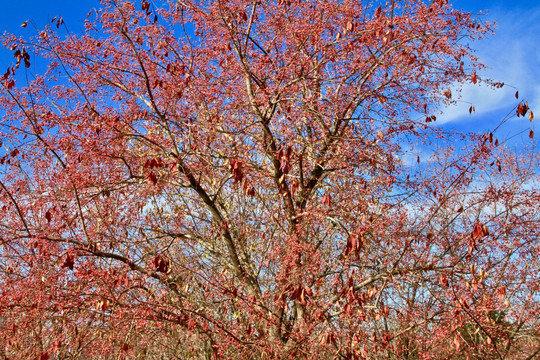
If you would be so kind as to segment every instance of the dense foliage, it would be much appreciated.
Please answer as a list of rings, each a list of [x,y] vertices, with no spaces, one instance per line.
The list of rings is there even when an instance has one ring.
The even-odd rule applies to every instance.
[[[61,18],[29,40],[5,34],[1,39],[16,57],[1,80],[0,101],[2,105],[0,169],[0,351],[8,359],[523,359],[537,355],[540,347],[539,254],[540,196],[538,178],[539,158],[534,149],[511,152],[492,134],[450,134],[433,125],[440,106],[454,101],[455,84],[484,81],[476,73],[480,66],[467,45],[488,32],[490,27],[442,0],[426,1],[290,0],[124,1],[103,0],[101,9],[89,13],[83,34],[64,33]],[[43,75],[32,72],[33,61],[49,64]],[[517,116],[534,117],[524,101],[517,108]]]

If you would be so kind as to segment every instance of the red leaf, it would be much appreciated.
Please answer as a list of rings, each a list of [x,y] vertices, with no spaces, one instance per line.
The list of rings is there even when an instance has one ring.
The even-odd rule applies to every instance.
[[[380,6],[376,9],[375,16],[376,18],[380,16],[382,12],[382,7]]]
[[[98,302],[98,308],[103,311],[105,311],[110,307],[110,303],[108,299],[101,300],[103,301]]]
[[[23,28],[27,27],[28,21],[29,20],[24,21],[20,26],[22,28]]]
[[[503,301],[506,295],[506,287],[504,286],[500,286],[495,292],[497,295],[500,301]]]
[[[149,15],[151,12],[150,7],[150,3],[146,1],[143,1],[142,4],[142,10],[146,12],[146,15]]]
[[[443,94],[447,99],[451,99],[452,97],[452,93],[450,89],[448,89],[444,91]]]
[[[23,53],[22,57],[24,61],[26,69],[27,67],[28,69],[31,65],[29,59],[30,61],[30,55],[25,51],[23,51]]]
[[[148,178],[153,185],[156,185],[158,181],[157,176],[152,172],[150,172],[148,176]]]
[[[439,279],[441,286],[446,287],[448,287],[449,283],[448,279],[446,275],[447,274],[441,274]]]
[[[534,131],[531,129],[529,133],[529,138],[533,139],[534,137]]]
[[[348,21],[346,25],[346,30],[347,32],[351,32],[354,28],[354,24],[350,21]]]
[[[300,284],[293,288],[292,294],[291,292],[290,297],[291,300],[295,300],[300,299],[303,289],[302,284],[301,286]]]
[[[52,218],[52,216],[50,210],[47,210],[46,214],[45,212],[45,217],[48,222],[50,223],[50,222]]]
[[[526,103],[520,103],[517,108],[516,113],[518,117],[521,116],[523,116],[524,117],[529,109],[528,104]]]
[[[351,252],[354,245],[354,239],[353,235],[349,235],[349,236],[347,239],[345,252],[345,256],[348,256]]]
[[[9,76],[11,73],[11,69],[9,66],[6,71],[2,77],[1,80],[7,80]]]
[[[360,252],[362,249],[364,243],[364,239],[362,235],[351,234],[347,239],[346,247],[344,256],[347,256],[354,252],[355,257],[359,259]]]
[[[240,182],[244,179],[244,174],[242,170],[242,164],[240,160],[234,159],[230,159],[229,164],[230,162],[230,167],[235,183]]]
[[[473,230],[472,235],[473,239],[478,240],[483,238],[484,237],[489,235],[489,230],[487,227],[487,226],[480,222],[477,222]]]
[[[302,304],[306,304],[306,295],[305,288],[302,288],[301,292],[300,293],[300,303]]]
[[[71,254],[67,254],[66,258],[62,264],[61,267],[64,268],[68,268],[69,270],[73,270],[74,268],[75,259],[73,255]]]
[[[476,73],[473,73],[471,76],[471,80],[473,84],[476,84],[477,82],[477,77]]]
[[[518,91],[516,91],[515,96],[516,99],[520,98],[519,97]]]
[[[154,259],[154,269],[159,272],[166,273],[170,273],[171,270],[169,266],[169,260],[165,258],[161,255],[157,255]]]
[[[331,195],[329,194],[325,194],[324,196],[323,194],[322,201],[322,205],[326,206],[330,206],[331,204]]]

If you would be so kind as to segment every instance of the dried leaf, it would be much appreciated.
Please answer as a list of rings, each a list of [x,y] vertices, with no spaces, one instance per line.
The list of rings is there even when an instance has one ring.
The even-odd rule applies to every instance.
[[[477,222],[473,230],[472,234],[471,234],[473,239],[478,240],[482,239],[484,237],[489,235],[489,230],[487,226],[480,222]]]
[[[61,266],[63,268],[68,268],[69,270],[73,270],[74,268],[75,259],[73,255],[68,253],[64,261]]]
[[[152,172],[151,171],[148,175],[148,180],[154,185],[156,185],[158,181],[157,176]]]
[[[449,283],[448,279],[446,275],[447,274],[441,274],[439,278],[439,283],[440,281],[441,286],[446,287],[448,287]]]
[[[521,116],[525,116],[529,109],[528,104],[526,103],[520,103],[517,108],[516,113],[518,117]]]
[[[496,291],[497,297],[498,295],[499,301],[501,301],[502,302],[506,296],[507,291],[506,290],[506,286],[502,285],[504,286],[500,286]]]
[[[322,205],[326,206],[330,206],[331,204],[331,196],[330,194],[326,194],[322,196]]]
[[[171,270],[169,266],[169,260],[158,254],[154,259],[154,267],[155,271],[164,273],[168,274]]]
[[[229,163],[233,178],[234,178],[236,184],[237,183],[242,182],[243,178],[244,178],[243,165],[241,161],[237,159],[231,159],[230,158]]]
[[[348,21],[346,25],[346,30],[347,32],[351,32],[354,28],[354,24],[350,21]]]

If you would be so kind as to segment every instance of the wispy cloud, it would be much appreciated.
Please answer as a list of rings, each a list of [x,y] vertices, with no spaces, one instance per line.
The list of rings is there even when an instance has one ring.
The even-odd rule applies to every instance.
[[[480,74],[483,79],[487,78],[502,82],[508,85],[501,89],[493,89],[485,85],[476,86],[470,85],[463,86],[458,103],[443,109],[442,115],[438,117],[438,123],[444,123],[480,119],[496,111],[507,110],[516,105],[517,101],[514,96],[515,90],[519,90],[520,99],[527,100],[531,109],[538,109],[537,113],[540,114],[540,47],[540,4],[525,10],[511,9],[512,2],[508,2],[507,8],[490,9],[487,19],[497,21],[496,35],[470,45],[476,50],[480,59],[488,68]],[[475,107],[476,111],[473,115],[469,115],[469,109],[471,105]]]

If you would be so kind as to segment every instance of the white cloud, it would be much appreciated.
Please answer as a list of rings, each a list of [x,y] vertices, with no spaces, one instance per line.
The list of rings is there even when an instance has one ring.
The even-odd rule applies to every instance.
[[[505,83],[507,86],[501,89],[493,89],[484,85],[477,86],[467,85],[462,86],[461,96],[457,104],[445,108],[438,118],[438,123],[447,123],[453,121],[477,119],[494,111],[510,110],[517,104],[514,94],[517,88],[520,99],[527,100],[531,108],[540,114],[540,50],[538,46],[540,42],[540,6],[530,9],[525,14],[521,11],[509,9],[498,9],[490,12],[488,20],[496,20],[497,24],[496,35],[470,45],[475,49],[480,59],[488,68],[479,75],[483,78],[488,78]],[[473,105],[477,112],[470,117],[468,108]]]
[[[478,119],[479,116],[484,116],[494,111],[500,110],[503,108],[511,108],[515,100],[514,95],[515,91],[508,87],[501,89],[494,89],[485,85],[477,86],[466,84],[461,87],[458,101],[455,105],[447,106],[437,118],[437,123],[442,124],[454,121],[461,121]],[[473,105],[476,111],[469,115],[469,108]],[[453,88],[453,94],[458,92]]]

